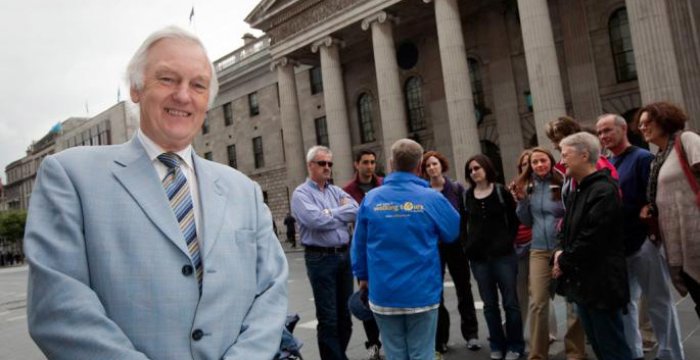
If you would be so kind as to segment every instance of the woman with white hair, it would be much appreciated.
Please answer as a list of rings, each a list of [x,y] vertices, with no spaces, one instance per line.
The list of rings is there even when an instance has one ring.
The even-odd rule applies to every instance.
[[[569,302],[573,302],[598,360],[631,360],[631,352],[625,340],[622,313],[629,300],[629,293],[624,252],[622,204],[618,186],[607,171],[596,171],[596,163],[600,155],[600,145],[598,139],[592,134],[580,132],[564,138],[560,143],[562,159],[567,174],[577,182],[577,188],[566,199],[566,212],[560,237],[561,242],[554,256],[553,276],[557,281],[557,293],[566,297]]]

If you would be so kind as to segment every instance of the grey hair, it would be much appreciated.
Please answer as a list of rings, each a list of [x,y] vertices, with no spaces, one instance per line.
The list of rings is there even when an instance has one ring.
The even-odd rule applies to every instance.
[[[421,164],[423,153],[423,148],[420,144],[413,140],[404,138],[398,140],[391,146],[392,162],[395,171],[401,171],[408,172],[413,171]]]
[[[319,145],[317,145],[310,148],[307,153],[306,158],[307,163],[309,163],[313,161],[316,156],[320,153],[324,153],[329,155],[332,156],[332,152],[328,147]]]
[[[578,132],[563,139],[560,143],[560,147],[569,146],[574,147],[578,153],[587,153],[589,156],[589,162],[594,165],[596,164],[599,158],[601,150],[601,146],[598,138],[590,133],[584,132]]]
[[[601,115],[597,118],[597,122],[598,122],[608,117],[612,116],[614,119],[614,125],[620,127],[628,126],[627,125],[627,121],[621,116],[617,114],[610,113],[606,113],[606,114]]]
[[[177,39],[191,41],[200,47],[204,53],[211,70],[211,77],[209,87],[209,106],[211,107],[216,97],[219,88],[217,76],[213,63],[210,61],[205,48],[200,39],[195,35],[186,30],[176,26],[169,26],[154,32],[148,36],[137,50],[129,62],[126,71],[126,81],[129,85],[129,87],[138,90],[142,90],[144,85],[144,78],[148,55],[151,48],[158,42],[165,39]]]

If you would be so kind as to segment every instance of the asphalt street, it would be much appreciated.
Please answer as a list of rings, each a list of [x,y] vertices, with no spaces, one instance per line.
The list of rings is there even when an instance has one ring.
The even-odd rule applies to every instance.
[[[26,292],[27,266],[8,268],[0,268],[0,360],[40,360],[45,358],[31,340],[27,332],[26,317]],[[316,324],[313,297],[306,273],[302,251],[289,251],[288,255],[290,274],[289,284],[290,312],[297,312],[302,317],[294,333],[304,342],[302,353],[305,360],[316,360],[320,359],[316,342]],[[443,358],[448,359],[463,359],[484,360],[489,359],[489,352],[487,348],[487,332],[477,290],[472,282],[474,295],[477,302],[477,314],[479,318],[480,340],[483,346],[482,350],[475,352],[467,350],[459,331],[459,317],[456,309],[457,303],[452,283],[448,277],[445,282],[446,305],[451,315],[451,333],[448,352]],[[693,309],[692,300],[679,298],[678,309],[687,360],[700,359],[700,323]],[[353,334],[347,353],[351,360],[366,359],[367,354],[363,344],[366,339],[361,323],[356,320],[353,325]],[[555,302],[560,339],[552,344],[550,352],[552,360],[564,360],[562,335],[565,328],[565,303],[558,298]],[[646,353],[646,360],[654,359],[654,352]],[[589,359],[595,358],[589,348]]]

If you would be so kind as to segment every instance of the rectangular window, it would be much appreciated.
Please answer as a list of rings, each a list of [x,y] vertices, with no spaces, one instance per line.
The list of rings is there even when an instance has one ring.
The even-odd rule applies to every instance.
[[[233,168],[237,168],[236,148],[235,144],[234,144],[227,146],[228,161],[228,165]]]
[[[231,102],[230,102],[223,105],[224,120],[225,126],[229,126],[233,124],[233,115],[232,106]]]
[[[205,118],[202,124],[202,134],[208,134],[209,132],[209,128],[208,117],[205,117]]]
[[[265,166],[264,160],[264,156],[263,147],[262,137],[256,137],[254,138],[253,139],[253,146],[255,166],[256,169],[261,168]]]
[[[204,158],[207,160],[213,160],[213,156],[212,152],[205,152],[204,154]]]
[[[248,98],[250,116],[255,116],[259,114],[259,106],[257,92],[254,92],[250,94],[249,93]]]
[[[317,145],[329,146],[328,132],[327,127],[326,120],[326,116],[314,119],[315,124],[316,136],[316,141]]]
[[[321,68],[319,67],[314,67],[309,70],[310,82],[311,90],[311,94],[317,94],[323,92],[323,86]]]

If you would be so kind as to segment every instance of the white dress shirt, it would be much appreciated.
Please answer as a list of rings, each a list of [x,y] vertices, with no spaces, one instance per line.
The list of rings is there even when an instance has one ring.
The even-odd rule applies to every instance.
[[[193,207],[197,237],[200,249],[203,249],[203,230],[201,225],[200,227],[202,217],[200,200],[199,197],[198,184],[193,162],[193,153],[192,146],[188,145],[187,147],[175,153],[184,161],[180,163],[180,168],[183,172],[187,180],[193,203]],[[137,133],[138,138],[150,159],[156,171],[161,182],[167,174],[168,170],[167,166],[156,157],[168,151],[164,150],[139,129]]]

